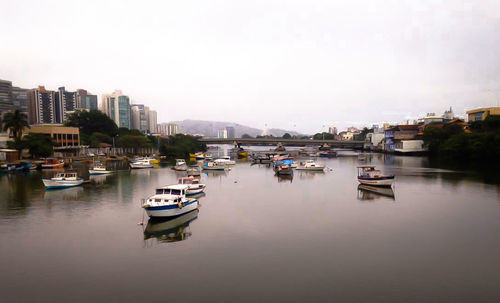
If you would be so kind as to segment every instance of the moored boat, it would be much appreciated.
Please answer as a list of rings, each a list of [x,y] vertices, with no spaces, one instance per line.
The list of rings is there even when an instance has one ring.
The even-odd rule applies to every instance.
[[[191,176],[189,177],[183,177],[178,179],[178,184],[184,184],[188,186],[187,190],[186,191],[186,196],[189,196],[198,194],[203,192],[206,186],[205,184],[200,183],[200,180]]]
[[[205,163],[202,167],[203,170],[209,170],[222,171],[226,169],[226,166],[223,164],[222,164],[212,161]]]
[[[84,181],[82,178],[78,177],[76,172],[68,172],[64,173],[60,173],[56,174],[53,178],[47,179],[42,179],[43,182],[46,189],[50,189],[63,188],[72,187],[81,185]]]
[[[154,165],[150,163],[151,162],[147,159],[140,159],[142,160],[137,160],[129,164],[132,169],[137,169],[150,168],[154,167]]]
[[[205,158],[205,154],[203,152],[200,152],[196,153],[191,153],[189,154],[190,158],[193,158],[197,160],[204,160]]]
[[[237,163],[233,160],[231,160],[230,156],[223,156],[213,161],[219,164],[228,165],[234,165]]]
[[[89,169],[89,175],[103,175],[112,173],[112,171],[107,170],[106,167],[102,161],[96,161],[93,163],[93,167]]]
[[[143,201],[142,205],[149,217],[172,217],[181,215],[197,209],[199,206],[198,200],[194,198],[187,198],[186,195],[188,188],[188,186],[184,184],[179,184],[175,185],[170,185],[156,189],[156,193]]]
[[[185,160],[183,159],[176,159],[176,163],[173,169],[177,171],[186,171],[187,169],[187,165]]]
[[[376,170],[374,166],[358,166],[358,179],[359,183],[367,185],[378,186],[384,186],[388,187],[392,186],[395,176],[393,175],[383,175],[380,170]]]
[[[186,171],[188,176],[200,176],[201,174],[201,168],[197,165],[191,165],[193,166],[188,166],[187,171]]]
[[[51,158],[47,159],[46,159],[44,163],[41,164],[41,168],[44,169],[50,169],[63,168],[65,163],[64,160],[60,159],[56,159]]]
[[[292,158],[288,158],[281,159],[274,161],[273,165],[273,169],[277,175],[292,175],[293,173],[293,166],[294,162]]]
[[[319,155],[320,157],[329,158],[333,158],[337,156],[337,153],[334,151],[323,151],[325,152],[320,152]]]
[[[325,165],[317,163],[313,160],[307,160],[304,162],[299,163],[299,164],[296,169],[298,170],[313,171],[323,171],[325,167]]]

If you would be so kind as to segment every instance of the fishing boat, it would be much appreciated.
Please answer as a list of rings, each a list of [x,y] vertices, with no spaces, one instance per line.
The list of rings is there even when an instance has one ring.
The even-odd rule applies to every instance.
[[[138,169],[151,168],[155,166],[149,162],[150,161],[146,159],[142,159],[140,160],[135,160],[135,161],[130,163],[129,166],[130,164],[131,169]]]
[[[219,164],[228,165],[234,165],[237,163],[233,160],[231,160],[230,156],[223,156],[213,161]]]
[[[188,188],[186,192],[186,196],[190,196],[198,194],[203,192],[206,186],[206,185],[199,182],[201,181],[197,178],[195,178],[192,176],[188,177],[178,178],[178,184],[184,184],[188,186]]]
[[[174,218],[168,219],[151,218],[148,222],[144,232],[144,240],[155,238],[160,242],[167,243],[181,241],[185,240],[192,235],[191,231],[189,229],[189,224],[197,219],[198,214],[199,210],[198,209]]]
[[[313,160],[307,160],[304,162],[299,163],[299,164],[296,169],[298,170],[311,171],[323,171],[325,167],[325,165],[317,163]]]
[[[383,175],[380,170],[376,170],[374,166],[358,166],[358,180],[360,184],[370,185],[375,186],[383,186],[390,187],[394,181],[395,175]]]
[[[333,158],[337,156],[337,153],[334,151],[323,151],[325,152],[320,152],[319,155],[320,157],[329,158]]]
[[[89,175],[103,175],[112,173],[112,171],[107,170],[106,167],[102,161],[94,161],[93,166],[93,167],[89,169]]]
[[[201,168],[197,165],[191,165],[193,166],[188,166],[187,171],[186,171],[188,176],[200,176],[201,174]]]
[[[176,170],[177,171],[187,171],[187,165],[185,160],[183,159],[176,159],[176,163],[174,167],[172,169]]]
[[[46,189],[52,189],[72,187],[81,185],[84,181],[82,178],[78,177],[76,172],[67,172],[63,173],[60,173],[56,174],[53,178],[47,179],[42,179]]]
[[[237,156],[239,159],[241,158],[245,158],[249,155],[248,154],[243,148],[239,148],[237,152]]]
[[[182,184],[175,185],[170,185],[156,189],[156,194],[142,201],[142,206],[149,217],[172,217],[181,215],[197,209],[199,206],[198,200],[194,198],[187,198],[186,195],[188,189],[188,185]]]
[[[273,169],[277,175],[289,175],[293,174],[293,167],[294,162],[292,158],[286,158],[284,159],[280,159],[274,162],[273,165]]]
[[[226,168],[227,167],[223,164],[222,164],[212,161],[205,163],[202,167],[203,170],[207,170],[224,171]]]
[[[205,154],[203,152],[199,152],[197,153],[190,153],[190,158],[193,158],[197,160],[204,160],[205,158]]]
[[[60,159],[56,159],[51,158],[47,159],[46,159],[44,163],[41,164],[41,168],[44,169],[50,169],[63,168],[65,163],[64,160]]]

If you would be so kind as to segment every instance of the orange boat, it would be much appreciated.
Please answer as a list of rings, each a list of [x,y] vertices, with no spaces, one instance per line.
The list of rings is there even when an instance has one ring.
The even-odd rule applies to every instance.
[[[48,169],[63,168],[65,163],[64,160],[60,159],[54,159],[50,158],[45,160],[45,163],[42,163],[41,166],[42,169]]]

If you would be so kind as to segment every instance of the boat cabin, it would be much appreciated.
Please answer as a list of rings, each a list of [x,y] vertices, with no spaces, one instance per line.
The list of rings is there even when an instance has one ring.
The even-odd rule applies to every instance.
[[[383,177],[383,176],[380,170],[376,170],[374,166],[359,166],[358,169],[358,176],[360,177],[375,178],[379,177]]]
[[[176,166],[185,165],[186,165],[186,161],[183,159],[176,159]]]
[[[56,180],[77,180],[78,178],[77,173],[75,172],[68,172],[64,173],[58,173],[51,179]]]
[[[183,177],[178,179],[178,184],[199,184],[199,179],[192,177]]]
[[[180,184],[176,185],[172,185],[156,189],[156,195],[165,195],[180,196],[184,196],[188,187],[187,185],[183,185]]]

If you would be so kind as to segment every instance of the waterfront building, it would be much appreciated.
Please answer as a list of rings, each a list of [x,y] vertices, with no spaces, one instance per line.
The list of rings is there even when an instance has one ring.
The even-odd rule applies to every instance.
[[[3,80],[0,79],[0,116],[1,116],[7,112],[9,112],[13,109],[12,96],[12,83],[11,81]]]
[[[328,133],[330,134],[337,135],[337,128],[334,126],[330,126],[329,129]]]
[[[218,130],[217,137],[218,138],[228,138],[227,134],[227,130],[225,128],[221,130]]]
[[[135,129],[139,130],[144,133],[148,132],[149,127],[149,123],[146,114],[146,110],[144,109],[148,108],[141,104],[132,104],[131,107],[131,129]]]
[[[396,145],[400,149],[404,148],[404,146],[413,146],[410,148],[414,148],[414,145],[412,143],[408,143],[405,145],[398,145],[398,142],[411,140],[415,140],[419,132],[419,125],[397,125],[397,126],[389,128],[384,131],[385,147],[385,151],[392,152],[396,152]],[[421,145],[423,148],[423,141]]]
[[[75,111],[76,107],[76,92],[70,92],[65,90],[65,87],[59,87],[57,92],[55,92],[56,99],[55,102],[55,117],[56,123],[62,123],[66,120],[68,115]]]
[[[32,125],[30,128],[25,130],[26,133],[31,134],[45,134],[51,137],[53,141],[57,147],[73,147],[80,146],[80,139],[79,128],[75,127],[67,127],[60,124],[39,124],[37,125]]]
[[[148,127],[147,127],[149,132],[151,133],[155,133],[158,131],[156,127],[157,125],[157,112],[154,110],[149,110],[147,115]]]
[[[13,86],[12,89],[12,97],[13,109],[15,110],[19,110],[25,114],[28,115],[27,99],[27,96],[29,89],[22,88]]]
[[[28,116],[28,121],[30,125],[39,124],[47,124],[56,123],[56,112],[55,114],[56,106],[55,107],[56,100],[56,96],[54,91],[46,90],[44,86],[40,86],[34,89],[30,89],[27,94]]]
[[[468,121],[470,122],[477,121],[481,121],[487,118],[488,116],[493,115],[500,115],[500,107],[489,107],[485,108],[479,108],[467,111],[466,113],[468,117]]]
[[[93,95],[88,92],[87,90],[83,89],[77,89],[76,94],[76,108],[79,110],[97,110],[98,106],[97,95]]]
[[[157,132],[158,132],[165,136],[174,136],[179,133],[179,128],[177,124],[171,123],[162,123],[157,125]]]
[[[227,136],[227,138],[236,138],[235,132],[235,128],[232,126],[226,126]]]
[[[116,90],[112,94],[102,95],[102,111],[112,119],[116,123],[118,127],[131,128],[130,117],[130,98],[123,94],[121,90]]]

